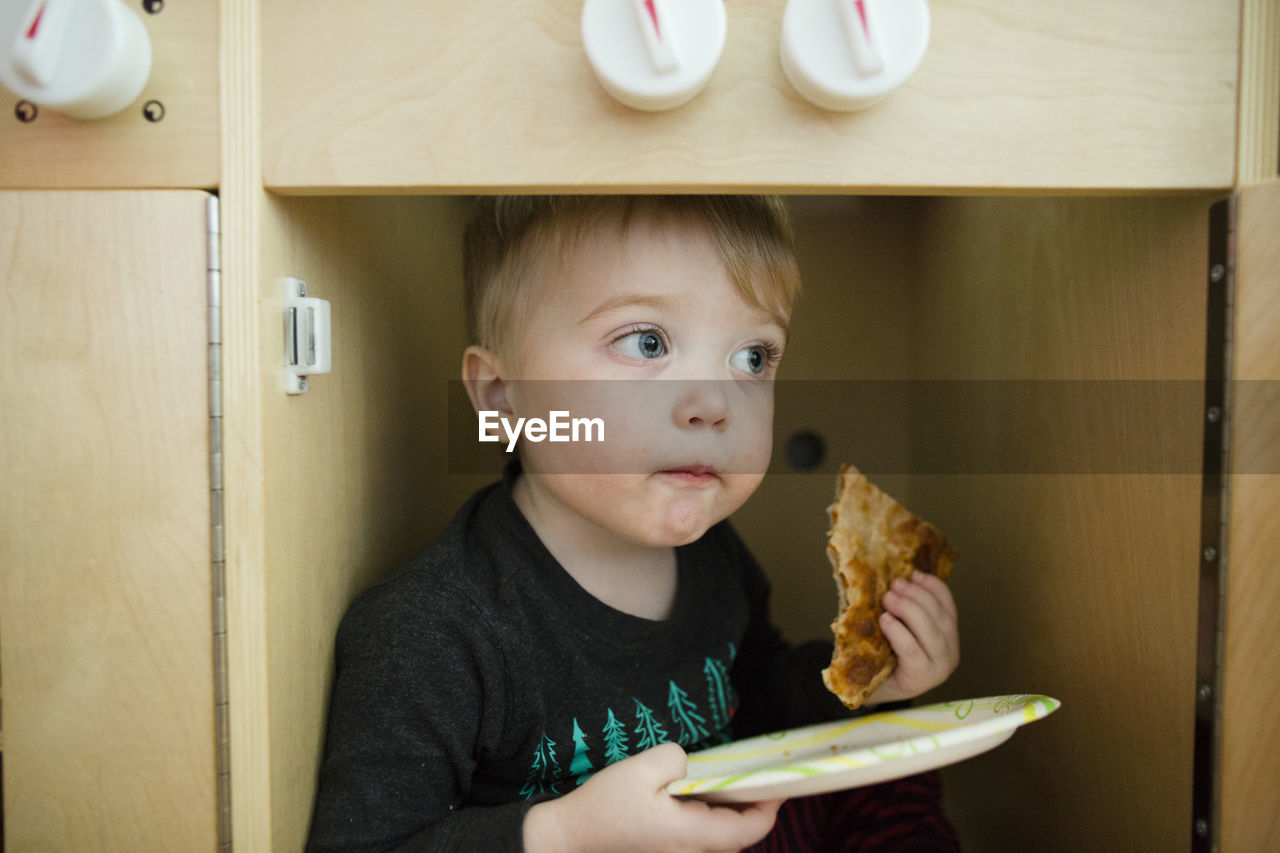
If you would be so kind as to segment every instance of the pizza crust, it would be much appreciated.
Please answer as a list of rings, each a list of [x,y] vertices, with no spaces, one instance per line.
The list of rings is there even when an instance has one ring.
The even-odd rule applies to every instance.
[[[949,577],[956,553],[941,532],[871,484],[854,466],[845,464],[841,469],[835,502],[828,509],[831,524],[827,547],[838,592],[838,613],[831,627],[836,639],[831,666],[821,672],[825,686],[851,709],[859,707],[894,670],[897,660],[879,625],[883,596],[895,578],[908,578],[914,570],[929,572],[944,580]]]

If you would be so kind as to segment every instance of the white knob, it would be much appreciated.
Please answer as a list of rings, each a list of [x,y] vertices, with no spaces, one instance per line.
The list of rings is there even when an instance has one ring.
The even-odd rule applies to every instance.
[[[78,118],[99,118],[124,110],[140,95],[147,82],[151,67],[151,48],[148,34],[140,18],[121,0],[6,0],[0,6],[0,83],[22,98]]]
[[[822,108],[837,111],[851,111],[871,106],[903,83],[914,72],[923,57],[929,39],[930,21],[926,0],[789,0],[783,19],[781,53],[783,69],[794,88],[809,101]]]
[[[709,79],[722,53],[726,30],[724,0],[585,0],[582,15],[582,35],[587,57],[600,84],[614,98],[635,109],[655,111],[677,107],[694,97]]]

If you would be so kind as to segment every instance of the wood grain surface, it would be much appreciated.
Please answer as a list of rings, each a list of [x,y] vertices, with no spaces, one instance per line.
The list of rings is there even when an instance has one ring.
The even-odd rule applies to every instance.
[[[1221,812],[1221,850],[1260,851],[1269,849],[1280,836],[1280,732],[1274,711],[1280,701],[1280,655],[1274,641],[1276,615],[1280,607],[1280,578],[1275,559],[1280,550],[1280,379],[1280,241],[1280,183],[1273,182],[1243,189],[1238,204],[1234,325],[1235,329],[1234,374],[1236,390],[1230,425],[1232,464],[1228,521],[1226,634],[1222,706],[1223,718]]]
[[[211,850],[215,823],[214,712],[209,477],[205,194],[191,191],[146,192],[5,192],[0,194],[0,505],[0,651],[4,676],[4,831],[7,850]]]
[[[681,108],[655,114],[636,112],[613,101],[596,82],[581,46],[579,0],[450,3],[383,0],[362,3],[282,1],[263,5],[264,174],[268,187],[299,192],[375,190],[429,192],[572,186],[582,191],[631,186],[643,190],[784,187],[796,192],[874,191],[1095,190],[1228,187],[1233,183],[1240,9],[1236,0],[1085,0],[1081,2],[970,0],[931,3],[931,44],[917,72],[886,100],[859,114],[834,114],[815,108],[793,91],[780,68],[779,43],[784,4],[771,0],[735,0],[727,5],[728,35],[721,61],[704,91]]]
[[[118,114],[98,120],[73,119],[48,108],[40,108],[33,122],[18,121],[18,98],[0,86],[0,188],[213,188],[219,180],[218,0],[190,0],[164,3],[158,14],[148,14],[138,2],[128,4],[149,32],[153,59],[150,77],[138,100]],[[163,106],[163,119],[155,123],[144,117],[143,106],[152,100]]]

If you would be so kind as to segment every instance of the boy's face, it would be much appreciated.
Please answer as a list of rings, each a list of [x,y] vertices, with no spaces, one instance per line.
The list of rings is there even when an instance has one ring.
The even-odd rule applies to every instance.
[[[515,416],[546,418],[551,410],[568,410],[572,417],[600,418],[604,424],[604,443],[521,442],[521,463],[538,484],[531,490],[555,512],[572,514],[636,545],[667,546],[689,543],[740,507],[760,483],[772,452],[773,378],[787,333],[773,316],[745,301],[719,258],[711,236],[700,226],[657,226],[641,218],[622,233],[610,224],[599,227],[552,265],[537,286],[530,314],[517,320],[520,330],[506,396]]]

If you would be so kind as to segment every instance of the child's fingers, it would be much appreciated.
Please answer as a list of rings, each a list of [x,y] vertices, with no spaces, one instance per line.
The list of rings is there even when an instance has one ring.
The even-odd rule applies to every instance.
[[[892,591],[918,604],[937,626],[943,634],[953,632],[956,621],[954,609],[954,601],[945,589],[945,585],[930,576],[915,572],[910,582],[897,580],[893,584]],[[930,577],[941,586],[940,590],[929,584],[916,580],[924,577]]]
[[[894,588],[886,593],[883,600],[886,611],[901,621],[923,653],[931,660],[939,656],[945,649],[947,642],[942,623],[937,613],[931,611],[929,603],[921,601],[922,596],[906,590],[899,591],[899,584],[895,583]],[[936,611],[936,604],[932,605]]]
[[[938,603],[943,612],[947,613],[954,621],[958,617],[958,611],[954,598],[947,584],[935,575],[920,571],[914,571],[910,578],[911,583],[928,592]]]
[[[886,612],[880,616],[880,628],[900,661],[914,657],[927,659],[928,656],[915,636],[905,623],[890,612]]]
[[[769,832],[775,821],[780,800],[768,801],[743,805],[721,805],[690,800],[679,802],[680,816],[690,824],[683,828],[683,834],[700,849],[740,850],[753,844]]]
[[[944,607],[931,590],[916,582],[896,579],[890,589],[891,593],[915,604],[934,621],[941,621],[946,618]]]

